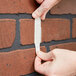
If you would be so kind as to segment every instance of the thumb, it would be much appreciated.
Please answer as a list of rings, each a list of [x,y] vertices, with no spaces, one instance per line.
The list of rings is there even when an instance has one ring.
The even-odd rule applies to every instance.
[[[32,17],[35,18],[41,17],[46,11],[46,10],[49,8],[45,6],[48,5],[46,3],[48,2],[44,1],[43,2],[40,6],[40,7],[35,10],[32,14]]]
[[[47,61],[53,60],[55,57],[53,53],[53,52],[50,51],[49,53],[45,53],[41,51],[38,51],[37,54],[37,56],[41,58],[42,60]]]
[[[45,20],[46,15],[48,11],[46,11],[41,17],[42,20]]]
[[[35,18],[41,17],[46,11],[48,11],[59,2],[62,0],[44,0],[40,6],[40,7],[35,10],[32,14],[32,17]]]

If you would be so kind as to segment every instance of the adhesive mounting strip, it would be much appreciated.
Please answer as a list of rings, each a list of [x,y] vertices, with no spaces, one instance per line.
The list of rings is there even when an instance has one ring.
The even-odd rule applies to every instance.
[[[41,39],[41,21],[40,17],[38,18],[36,18],[35,21],[35,26],[34,37],[34,41],[36,50],[37,51],[35,52],[40,51],[40,47]]]

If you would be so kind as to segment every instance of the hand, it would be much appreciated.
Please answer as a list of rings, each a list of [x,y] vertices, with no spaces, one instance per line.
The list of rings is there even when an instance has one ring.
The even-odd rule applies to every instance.
[[[51,8],[61,1],[62,0],[35,0],[40,4],[41,4],[39,8],[38,8],[33,12],[32,17],[35,18],[41,17],[42,20],[44,20],[47,13]]]
[[[48,52],[50,53],[46,53],[39,51],[41,52],[37,52],[37,56],[35,60],[35,70],[40,73],[47,76],[76,76],[76,52],[75,51],[71,51],[62,49],[53,49],[55,50]],[[47,62],[41,63],[41,62],[43,60]]]

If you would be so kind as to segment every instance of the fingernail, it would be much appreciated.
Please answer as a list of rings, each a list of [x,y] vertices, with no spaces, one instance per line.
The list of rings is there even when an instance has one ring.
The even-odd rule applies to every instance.
[[[37,17],[35,13],[32,14],[33,18],[36,18]]]

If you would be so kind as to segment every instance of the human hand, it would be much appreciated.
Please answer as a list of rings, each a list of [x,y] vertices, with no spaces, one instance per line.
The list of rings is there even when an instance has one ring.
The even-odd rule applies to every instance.
[[[76,52],[75,51],[71,51],[62,49],[53,49],[55,50],[48,52],[50,53],[46,53],[39,51],[41,52],[37,52],[37,56],[35,60],[35,70],[40,73],[47,76],[76,76]],[[42,64],[41,62],[42,60],[47,61]]]
[[[42,20],[44,20],[47,13],[51,8],[61,1],[62,0],[36,0],[40,5],[40,7],[35,10],[32,15],[33,18],[36,18],[41,17]]]

